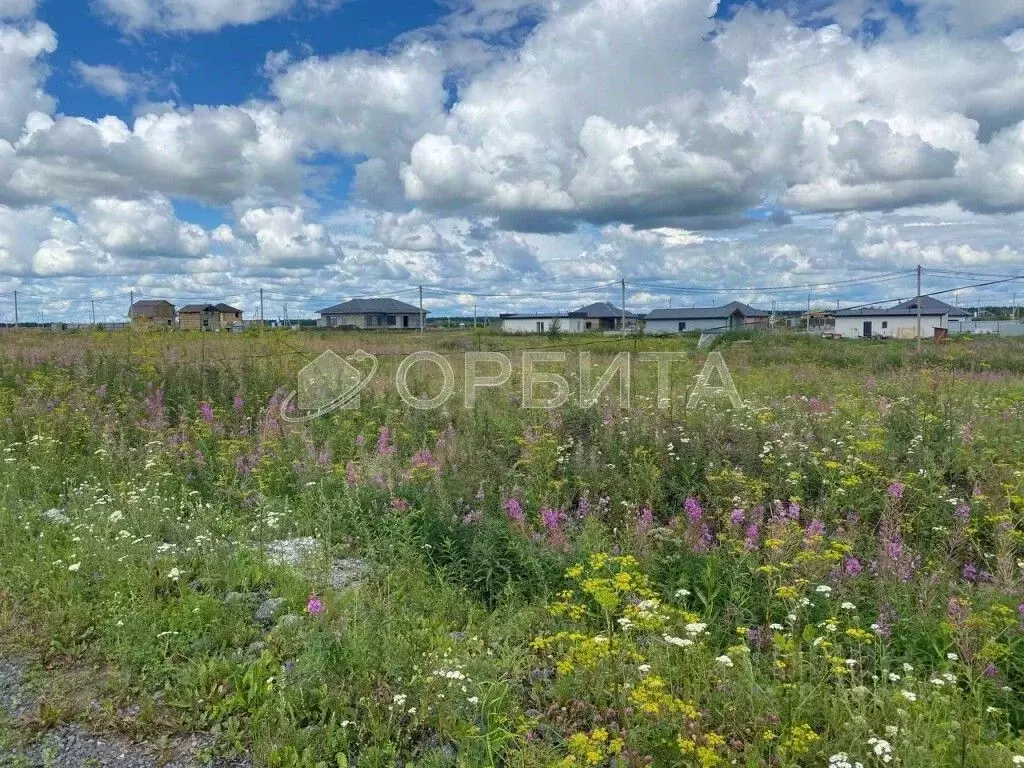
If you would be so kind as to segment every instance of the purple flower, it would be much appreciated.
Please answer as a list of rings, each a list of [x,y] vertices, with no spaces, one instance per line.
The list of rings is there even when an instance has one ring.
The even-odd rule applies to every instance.
[[[898,482],[893,482],[888,487],[886,493],[890,498],[898,500],[903,498],[905,490],[905,484]]]
[[[737,508],[732,510],[730,517],[730,523],[737,526],[742,524],[745,520],[745,512],[741,509]]]
[[[195,456],[195,462],[198,467],[206,467],[206,462],[205,457],[202,451],[196,451]]]
[[[366,440],[364,434],[360,434],[356,436],[355,441],[356,446],[360,448],[364,447]]]
[[[244,409],[244,397],[240,394],[236,394],[233,399],[233,408],[236,413],[241,413]]]
[[[652,511],[648,508],[643,508],[638,516],[637,527],[637,534],[642,537],[646,535],[648,531],[652,528],[654,523]]]
[[[856,557],[847,557],[844,563],[844,573],[848,576],[857,576],[862,572],[863,568],[860,560]]]
[[[704,511],[699,500],[694,497],[687,497],[684,502],[684,509],[691,522],[698,522],[702,519]]]
[[[998,669],[993,663],[988,663],[983,671],[984,677],[990,679],[996,678],[1000,674]]]
[[[412,458],[412,465],[413,469],[417,469],[431,471],[436,471],[439,467],[438,461],[434,458],[429,449],[423,449],[415,454]]]
[[[391,442],[391,434],[388,426],[382,426],[379,433],[376,445],[376,451],[379,456],[390,456],[396,454],[396,448]]]
[[[955,508],[954,513],[955,519],[960,522],[967,522],[971,516],[971,508],[966,502],[959,502]]]
[[[504,507],[507,518],[512,522],[521,526],[525,524],[525,514],[519,501],[515,497],[511,497],[505,502]]]
[[[207,401],[199,403],[199,409],[200,415],[204,422],[211,424],[214,419],[214,412],[212,404]]]
[[[97,397],[101,399],[105,398],[107,391],[107,384],[103,384],[97,389],[96,393]]]
[[[311,595],[308,599],[306,609],[307,613],[314,616],[320,616],[324,611],[324,607],[321,599],[315,595]]]
[[[751,552],[758,549],[759,529],[758,525],[752,524],[746,529],[745,536],[744,547],[747,552]]]
[[[807,540],[812,540],[821,537],[825,532],[825,525],[823,521],[819,519],[814,519],[806,526],[805,533]]]

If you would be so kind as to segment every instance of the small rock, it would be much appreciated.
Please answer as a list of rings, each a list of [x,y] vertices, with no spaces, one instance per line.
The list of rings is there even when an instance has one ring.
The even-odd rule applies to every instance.
[[[41,517],[49,522],[61,525],[67,525],[71,523],[71,519],[65,514],[63,510],[57,508],[53,508],[41,513]]]
[[[257,610],[255,617],[256,621],[264,623],[270,623],[284,606],[286,601],[285,598],[270,598],[264,601]]]
[[[266,643],[259,641],[255,641],[246,647],[246,652],[254,656],[260,656],[265,651],[267,647]]]
[[[458,642],[464,641],[468,638],[468,634],[466,632],[458,631],[453,631],[448,634],[449,639]]]
[[[287,628],[292,628],[300,625],[302,621],[302,617],[296,614],[286,614],[279,619],[277,625],[278,629]]]
[[[319,542],[313,537],[302,537],[270,542],[266,547],[267,558],[273,565],[284,565],[295,567],[302,565],[304,560],[317,553],[320,548]]]
[[[332,562],[329,581],[332,588],[341,589],[358,585],[365,577],[369,569],[365,561],[357,558],[346,558]]]

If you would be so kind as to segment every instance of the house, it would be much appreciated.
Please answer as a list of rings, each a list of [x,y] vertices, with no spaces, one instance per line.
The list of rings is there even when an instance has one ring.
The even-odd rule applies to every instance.
[[[508,313],[500,315],[503,333],[547,333],[555,329],[564,333],[582,333],[594,331],[622,331],[623,310],[610,303],[597,302],[566,313],[551,312],[545,313]],[[625,315],[626,331],[636,327],[638,316],[626,310]]]
[[[215,305],[219,315],[219,324],[221,329],[230,329],[237,323],[242,323],[242,311],[224,303],[219,303]]]
[[[421,317],[425,319],[426,311],[421,312],[418,307],[390,298],[369,298],[365,299],[353,299],[319,311],[320,318],[316,324],[320,327],[332,328],[385,329],[419,329],[421,324]]]
[[[646,332],[654,334],[681,333],[691,331],[716,332],[755,326],[767,327],[770,315],[740,302],[735,301],[722,306],[705,308],[680,308],[656,309],[647,314],[645,324]]]
[[[918,299],[913,299],[889,308],[870,307],[841,310],[835,313],[835,333],[846,338],[894,338],[913,339],[917,338]],[[924,338],[933,336],[936,328],[949,330],[951,321],[955,324],[971,318],[969,313],[932,297],[924,296],[920,298],[921,306],[921,334]]]
[[[169,302],[164,300],[141,300],[133,303],[130,308],[129,315],[132,326],[136,327],[173,328],[175,318],[175,306]]]
[[[210,304],[191,304],[183,307],[178,311],[179,329],[184,330],[201,330],[208,331],[220,329],[220,313],[216,305]]]

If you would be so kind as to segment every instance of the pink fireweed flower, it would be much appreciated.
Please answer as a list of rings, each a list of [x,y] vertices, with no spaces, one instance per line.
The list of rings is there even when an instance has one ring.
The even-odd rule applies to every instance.
[[[747,552],[751,552],[757,550],[759,545],[759,528],[757,524],[752,524],[746,529],[745,536],[744,547]]]
[[[641,510],[638,516],[637,525],[637,534],[642,537],[646,535],[649,530],[653,527],[654,521],[652,512],[648,507]]]
[[[684,509],[691,522],[698,522],[702,519],[704,510],[699,500],[694,497],[687,497],[684,502]]]
[[[857,557],[847,557],[844,563],[844,573],[848,576],[856,576],[861,574],[863,567],[860,561]]]
[[[214,421],[214,412],[212,404],[207,401],[199,403],[199,412],[202,419],[205,423],[210,424]]]
[[[967,522],[971,516],[971,509],[969,505],[963,502],[961,502],[955,507],[954,514],[955,519],[960,522]]]
[[[737,508],[732,510],[730,517],[730,524],[738,526],[745,522],[745,514],[744,510]]]
[[[308,599],[306,609],[307,613],[314,616],[320,616],[324,611],[324,606],[321,599],[315,595],[311,595]]]
[[[390,456],[395,454],[396,450],[395,446],[391,442],[391,434],[388,426],[382,426],[379,432],[376,447],[377,454],[381,456]]]
[[[898,482],[893,482],[888,487],[886,493],[890,498],[898,500],[903,498],[905,490],[905,484]]]
[[[358,434],[355,439],[355,445],[360,448],[365,447],[366,437],[362,434]]]
[[[240,394],[236,394],[233,399],[233,408],[236,413],[241,413],[244,409],[244,397]]]
[[[525,524],[525,514],[519,501],[515,497],[511,497],[504,503],[504,508],[508,519],[515,524],[520,526]]]
[[[429,449],[425,449],[417,452],[413,457],[411,461],[413,469],[431,471],[436,471],[439,467],[438,461],[434,458]]]

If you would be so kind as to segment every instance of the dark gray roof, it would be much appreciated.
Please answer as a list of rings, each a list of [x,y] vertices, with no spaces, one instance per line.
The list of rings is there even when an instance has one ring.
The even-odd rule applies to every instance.
[[[179,314],[201,313],[206,312],[215,313],[219,311],[215,305],[211,304],[191,304],[183,306],[179,311]]]
[[[579,312],[558,313],[560,312],[538,312],[536,313],[503,313],[499,315],[499,319],[553,319],[582,318],[586,316]]]
[[[735,301],[722,306],[705,308],[681,308],[659,309],[653,310],[647,314],[646,320],[692,320],[701,319],[724,320],[738,313],[744,317],[759,318],[769,318],[769,313],[753,308],[740,302]]]
[[[165,300],[140,300],[131,305],[129,313],[131,316],[142,315],[154,311],[160,308],[169,307],[173,310],[174,305]]]
[[[223,313],[240,313],[243,311],[225,303],[220,303],[215,305],[216,311]]]
[[[933,313],[938,312],[955,317],[971,317],[970,313],[930,296],[921,296],[921,305],[922,313]],[[913,309],[916,314],[917,304],[917,299],[915,298],[896,306],[900,309]]]
[[[911,299],[893,307],[885,308],[873,307],[857,308],[839,311],[835,313],[835,317],[916,317],[918,312],[917,307],[917,299]],[[946,315],[951,317],[966,318],[971,316],[969,313],[929,296],[922,296],[921,301],[921,316],[932,317]]]
[[[401,301],[389,298],[369,298],[367,299],[353,299],[318,311],[317,314],[324,315],[369,314],[416,314],[420,312],[419,308]],[[426,310],[422,314],[429,314]]]
[[[597,302],[580,308],[571,313],[570,316],[583,317],[594,319],[607,318],[621,318],[623,313],[621,309],[610,303],[606,302]],[[628,318],[635,318],[636,315],[626,310],[625,315]]]

